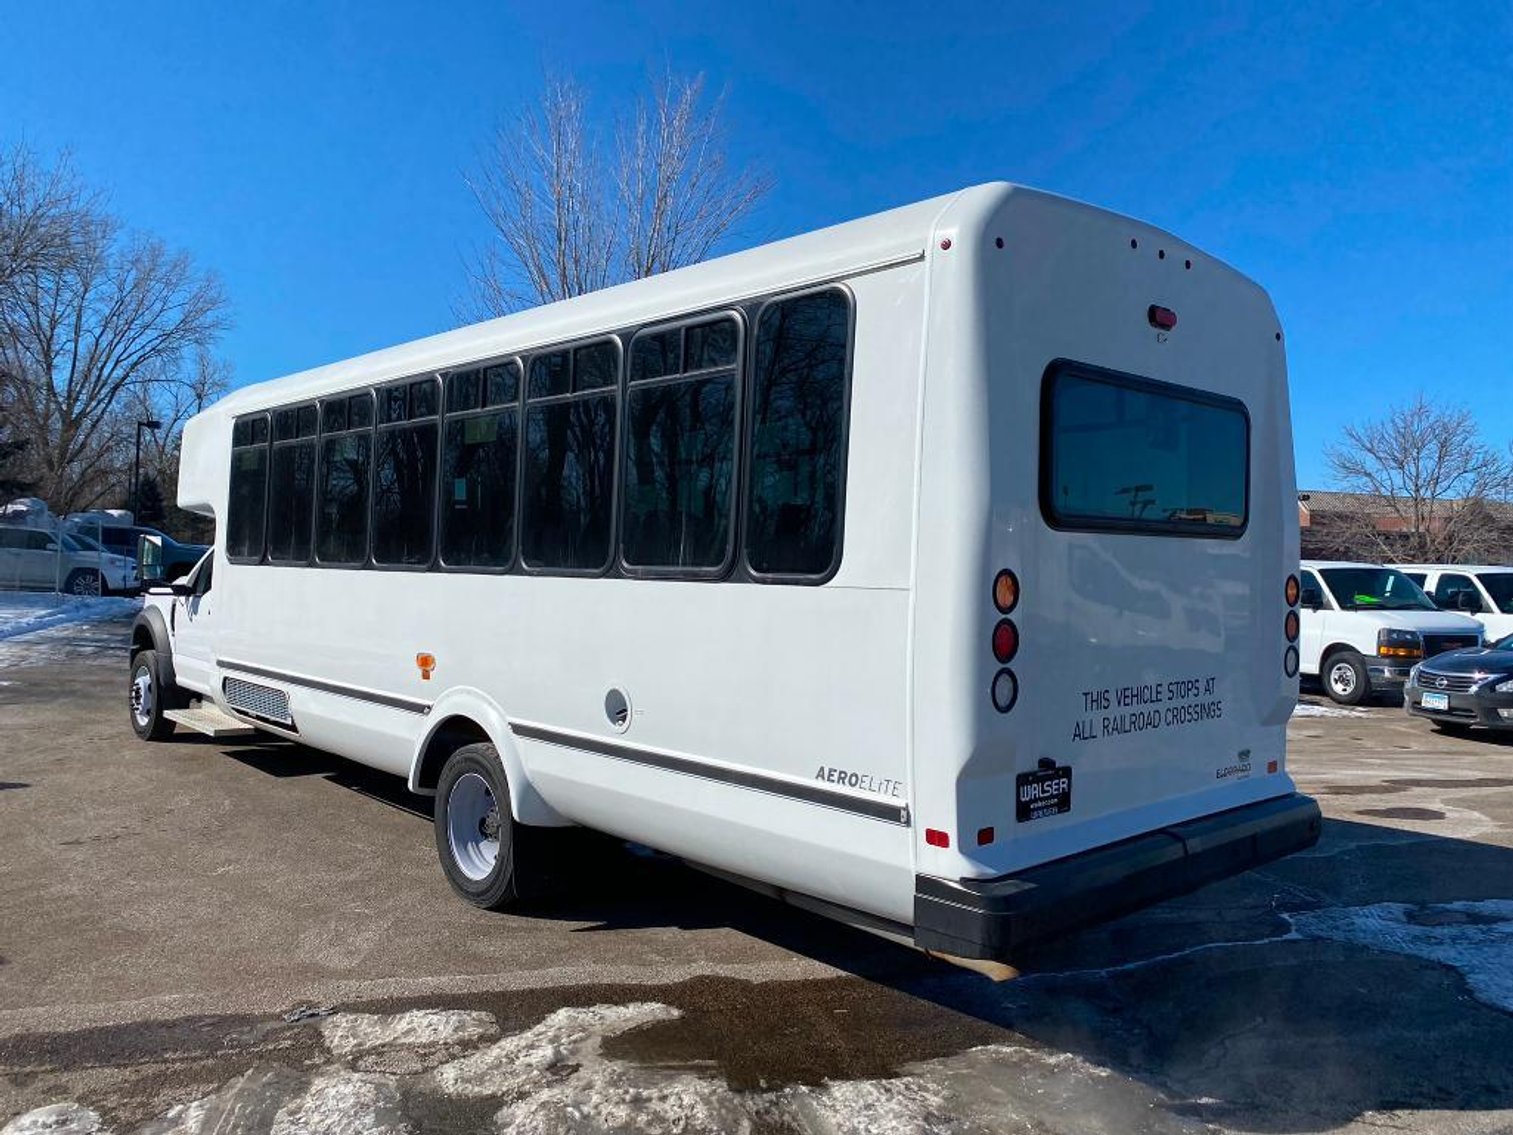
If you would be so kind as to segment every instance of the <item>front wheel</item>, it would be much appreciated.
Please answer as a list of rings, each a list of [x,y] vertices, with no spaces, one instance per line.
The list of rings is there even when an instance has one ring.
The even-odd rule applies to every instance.
[[[147,741],[164,741],[174,733],[174,723],[164,716],[167,697],[160,680],[155,650],[141,650],[132,661],[129,694],[129,704],[132,727],[138,737]]]
[[[434,818],[435,841],[444,873],[454,890],[469,903],[487,910],[502,910],[516,903],[521,896],[518,827],[512,819],[509,788],[498,752],[492,744],[478,743],[461,747],[447,759],[438,782]]]
[[[80,568],[72,571],[67,578],[64,585],[64,589],[67,594],[83,597],[90,596],[98,596],[102,594],[102,580],[100,572],[94,569]]]
[[[1340,704],[1352,706],[1362,703],[1370,694],[1369,676],[1363,657],[1352,651],[1342,651],[1331,656],[1324,667],[1324,687],[1331,699]]]

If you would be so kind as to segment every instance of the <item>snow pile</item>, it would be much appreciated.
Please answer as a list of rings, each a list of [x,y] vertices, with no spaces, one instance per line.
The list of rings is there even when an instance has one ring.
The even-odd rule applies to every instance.
[[[1291,914],[1294,931],[1300,937],[1331,940],[1427,959],[1452,967],[1463,975],[1474,997],[1490,1006],[1513,1013],[1513,900],[1495,899],[1420,906],[1388,902],[1358,907],[1337,907]]]
[[[0,1129],[0,1135],[103,1135],[105,1130],[100,1116],[92,1110],[76,1103],[69,1102],[54,1104],[32,1110],[17,1117]]]
[[[1368,711],[1331,705],[1300,702],[1295,707],[1292,716],[1296,718],[1315,717],[1364,717],[1369,716]]]
[[[271,1135],[411,1135],[415,1129],[403,1118],[399,1093],[394,1079],[390,1076],[331,1070],[318,1076],[303,1095],[280,1110],[272,1122]]]
[[[127,615],[140,607],[141,600],[121,597],[80,598],[28,593],[24,594],[0,594],[0,641],[58,626]]]
[[[446,1010],[416,1010],[395,1015],[344,1013],[321,1020],[320,1029],[328,1046],[335,1055],[344,1057],[384,1047],[417,1047],[478,1042],[497,1035],[498,1029],[493,1013],[481,1011]]]

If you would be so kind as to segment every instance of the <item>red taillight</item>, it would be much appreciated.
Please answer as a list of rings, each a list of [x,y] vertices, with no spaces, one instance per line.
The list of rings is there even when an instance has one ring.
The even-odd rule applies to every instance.
[[[992,637],[992,649],[997,661],[1002,664],[1010,662],[1017,652],[1019,641],[1017,629],[1010,619],[1001,619],[995,626]]]
[[[950,845],[950,839],[947,833],[938,829],[927,828],[925,832],[925,841],[930,846],[941,848],[948,848]]]
[[[977,833],[977,842],[979,846],[984,846],[992,843],[995,838],[995,830],[992,826],[980,828]]]
[[[1288,642],[1296,642],[1300,632],[1299,614],[1294,610],[1288,610],[1284,620],[1284,633]]]
[[[1151,325],[1159,329],[1169,331],[1177,325],[1177,314],[1171,309],[1158,305],[1153,304],[1148,309],[1148,320]]]

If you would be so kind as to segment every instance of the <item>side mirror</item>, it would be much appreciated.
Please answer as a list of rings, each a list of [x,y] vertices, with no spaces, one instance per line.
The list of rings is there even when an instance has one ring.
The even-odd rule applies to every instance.
[[[1300,599],[1300,606],[1307,609],[1317,611],[1323,607],[1323,598],[1321,593],[1317,588],[1305,587],[1301,590]]]
[[[189,584],[178,581],[168,581],[160,579],[146,581],[144,592],[149,595],[188,597],[193,594],[193,589]]]

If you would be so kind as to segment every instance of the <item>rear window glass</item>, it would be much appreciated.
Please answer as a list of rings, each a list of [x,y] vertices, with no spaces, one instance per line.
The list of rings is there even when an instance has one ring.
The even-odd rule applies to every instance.
[[[1059,363],[1048,372],[1042,404],[1042,506],[1048,522],[1059,528],[1234,539],[1242,534],[1247,523],[1249,422],[1242,404],[1231,398],[1071,363]]]

